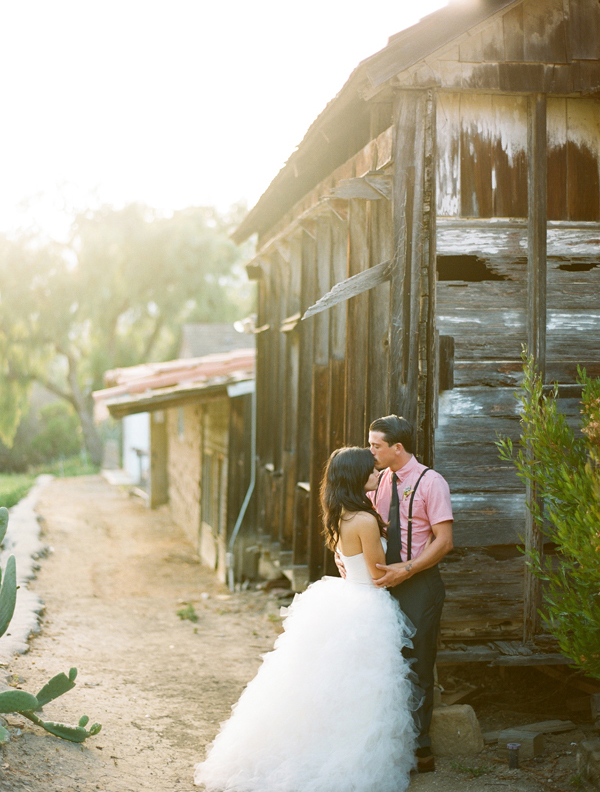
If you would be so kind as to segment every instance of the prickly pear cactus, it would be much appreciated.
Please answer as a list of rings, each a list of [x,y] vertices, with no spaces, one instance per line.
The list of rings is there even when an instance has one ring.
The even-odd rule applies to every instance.
[[[7,629],[14,612],[15,607],[17,586],[16,581],[16,565],[14,556],[11,555],[7,562],[3,582],[1,570],[0,571],[0,637],[5,633]],[[0,545],[1,545],[7,530],[8,520],[8,510],[4,507],[0,507]]]
[[[0,692],[0,713],[17,712],[55,736],[74,742],[82,743],[87,737],[99,734],[102,725],[95,723],[87,731],[86,727],[90,719],[86,716],[81,717],[77,726],[73,726],[40,719],[34,712],[75,687],[77,668],[71,668],[68,675],[61,673],[52,678],[35,696],[25,691],[9,688]],[[6,632],[15,609],[17,587],[16,582],[16,567],[15,558],[11,555],[7,562],[3,577],[0,569],[0,637]],[[9,514],[6,508],[0,506],[0,546],[6,533]],[[0,744],[9,740],[9,732],[0,724]]]

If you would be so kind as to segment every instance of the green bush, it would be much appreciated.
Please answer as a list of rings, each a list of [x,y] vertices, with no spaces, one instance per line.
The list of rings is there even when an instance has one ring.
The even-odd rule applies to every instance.
[[[590,379],[584,370],[578,369],[578,382],[582,387],[580,427],[577,432],[570,428],[557,406],[558,387],[547,393],[530,357],[524,356],[524,379],[518,399],[520,403],[522,432],[517,451],[508,438],[501,438],[498,443],[501,458],[513,462],[521,479],[535,488],[542,504],[542,511],[534,504],[532,511],[534,519],[549,540],[556,544],[558,557],[541,557],[535,552],[529,553],[526,560],[534,574],[544,581],[544,608],[541,614],[550,632],[557,638],[562,652],[589,676],[600,679],[600,378]]]
[[[34,475],[18,474],[0,474],[0,504],[9,509],[25,496],[36,480]]]
[[[65,402],[61,400],[34,405],[31,409],[21,420],[11,449],[0,443],[0,470],[4,472],[24,472],[31,468],[63,458],[73,457],[82,450],[82,434],[78,418],[73,408]]]
[[[56,401],[41,407],[38,414],[39,418],[39,430],[32,439],[30,445],[30,450],[33,456],[41,461],[50,461],[62,457],[70,457],[78,454],[82,447],[80,422],[74,410],[65,401]]]

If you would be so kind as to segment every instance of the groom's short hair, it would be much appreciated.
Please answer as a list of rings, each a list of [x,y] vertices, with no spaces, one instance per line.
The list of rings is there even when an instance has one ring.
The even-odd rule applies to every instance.
[[[369,428],[370,431],[382,433],[387,444],[391,446],[397,443],[401,443],[406,452],[413,454],[413,435],[411,425],[405,418],[393,414],[376,419],[372,422]]]

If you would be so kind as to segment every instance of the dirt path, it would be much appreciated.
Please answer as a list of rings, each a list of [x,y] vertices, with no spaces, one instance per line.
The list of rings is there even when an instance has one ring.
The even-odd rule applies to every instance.
[[[20,730],[0,752],[0,791],[5,792],[143,792],[192,791],[192,765],[204,756],[204,748],[260,663],[260,655],[271,648],[278,629],[278,598],[256,590],[230,595],[209,570],[200,566],[186,538],[170,521],[167,509],[151,513],[138,501],[96,477],[56,480],[43,492],[37,511],[43,516],[44,540],[53,550],[43,564],[33,587],[47,604],[40,635],[32,639],[29,653],[15,659],[0,676],[33,693],[52,676],[75,665],[79,672],[76,689],[46,707],[45,717],[75,724],[83,713],[104,726],[100,734],[79,745],[58,740],[13,714],[6,717],[10,728]],[[410,790],[450,792],[502,789],[528,792],[587,789],[575,779],[575,742],[584,738],[584,729],[549,740],[544,760],[531,762],[522,771],[510,772],[496,748],[468,760],[438,760],[438,773],[414,778]],[[556,716],[547,706],[505,714],[511,705],[505,695],[504,709],[484,700],[477,711],[484,728],[498,728],[498,722],[510,726]],[[198,623],[180,619],[176,613],[190,603],[198,614]],[[528,691],[536,687],[525,680]]]

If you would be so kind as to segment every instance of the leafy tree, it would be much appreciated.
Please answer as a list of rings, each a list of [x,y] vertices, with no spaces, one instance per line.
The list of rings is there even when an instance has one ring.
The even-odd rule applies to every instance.
[[[191,208],[176,212],[168,218],[141,204],[131,204],[120,211],[108,206],[76,216],[70,243],[43,242],[33,235],[12,239],[0,236],[0,439],[10,445],[21,415],[27,404],[31,385],[35,380],[71,404],[79,417],[86,447],[94,464],[101,463],[102,443],[93,422],[91,392],[103,386],[102,375],[107,369],[175,357],[182,322],[235,320],[244,314],[238,289],[241,280],[235,268],[241,253],[228,237],[232,222],[211,208]]]
[[[524,355],[524,379],[518,399],[521,406],[521,435],[518,451],[507,437],[498,442],[501,457],[514,463],[520,478],[536,488],[542,504],[542,510],[534,504],[532,514],[542,532],[557,546],[557,556],[543,558],[536,552],[528,554],[527,562],[534,573],[545,582],[544,593],[545,606],[542,615],[551,633],[557,638],[562,652],[590,676],[600,679],[600,379],[587,377],[585,370],[578,370],[578,381],[582,387],[580,428],[577,432],[568,426],[565,416],[559,412],[557,404],[558,387],[547,393],[531,359]]]
[[[82,450],[82,433],[78,417],[71,405],[63,400],[56,400],[40,403],[39,393],[35,394],[35,388],[28,409],[21,419],[11,449],[0,442],[0,472],[23,472],[32,466],[36,466],[76,456]]]

